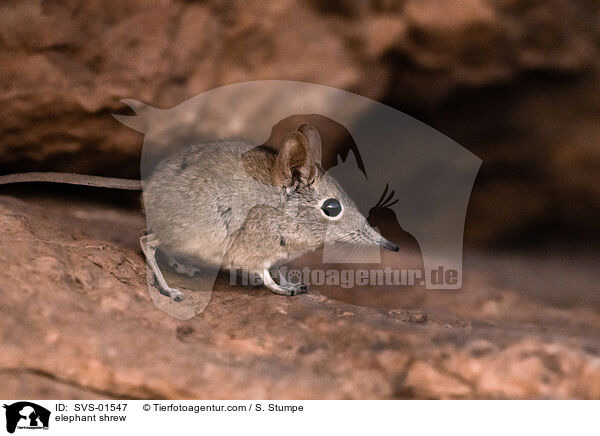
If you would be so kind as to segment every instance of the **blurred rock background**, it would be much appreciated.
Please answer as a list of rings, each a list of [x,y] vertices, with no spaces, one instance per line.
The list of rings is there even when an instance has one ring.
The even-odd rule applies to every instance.
[[[297,80],[333,86],[381,101],[436,128],[483,159],[467,213],[464,285],[460,291],[427,291],[422,288],[364,287],[350,290],[323,286],[290,300],[261,289],[230,286],[227,275],[220,277],[207,310],[187,322],[174,319],[154,307],[149,296],[138,237],[145,220],[134,197],[98,189],[32,185],[2,188],[0,207],[0,398],[600,398],[600,296],[597,285],[600,205],[600,3],[595,0],[460,0],[282,1],[275,2],[150,0],[120,2],[4,0],[0,5],[0,174],[27,171],[65,171],[138,178],[143,136],[113,119],[111,113],[133,114],[120,100],[129,97],[165,110],[218,85],[261,79]],[[404,268],[421,264],[418,254],[407,250],[391,260]]]
[[[383,102],[416,117],[449,136],[484,160],[468,210],[466,244],[498,247],[554,241],[596,244],[600,235],[596,221],[600,211],[600,119],[600,5],[597,1],[545,0],[447,0],[297,1],[269,2],[217,1],[192,2],[175,0],[112,2],[40,1],[3,1],[0,8],[0,173],[50,169],[137,178],[143,136],[116,122],[109,114],[115,112],[128,113],[119,99],[134,98],[160,108],[169,108],[201,92],[225,84],[256,79],[282,79],[306,81],[345,89]]]

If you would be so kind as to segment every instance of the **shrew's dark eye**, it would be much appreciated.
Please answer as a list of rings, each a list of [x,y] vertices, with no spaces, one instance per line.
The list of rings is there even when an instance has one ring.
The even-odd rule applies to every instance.
[[[328,217],[335,217],[339,215],[342,211],[342,207],[340,203],[337,199],[333,198],[329,198],[323,202],[321,208],[324,214]]]

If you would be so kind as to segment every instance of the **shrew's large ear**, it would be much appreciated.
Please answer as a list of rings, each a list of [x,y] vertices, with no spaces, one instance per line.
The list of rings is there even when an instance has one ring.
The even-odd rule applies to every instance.
[[[299,126],[297,130],[301,133],[307,138],[309,147],[309,152],[312,156],[314,161],[317,165],[321,166],[322,162],[322,144],[320,136],[316,128],[311,125],[307,123],[304,123]]]
[[[286,136],[284,143],[277,155],[272,170],[272,177],[276,186],[291,186],[296,183],[306,186],[312,184],[318,175],[318,170],[316,158],[320,158],[320,146],[318,156],[316,156],[309,140],[301,131],[293,131]]]

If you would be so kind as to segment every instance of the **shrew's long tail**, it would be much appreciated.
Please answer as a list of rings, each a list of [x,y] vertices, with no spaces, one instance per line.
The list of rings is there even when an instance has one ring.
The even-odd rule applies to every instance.
[[[141,180],[127,179],[77,174],[73,173],[47,172],[28,172],[26,173],[19,173],[0,176],[0,185],[7,184],[29,182],[42,182],[59,183],[99,187],[112,189],[133,190],[142,190]]]

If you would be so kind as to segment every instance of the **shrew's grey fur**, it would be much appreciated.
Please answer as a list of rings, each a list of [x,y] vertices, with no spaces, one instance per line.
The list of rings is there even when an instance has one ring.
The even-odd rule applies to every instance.
[[[302,286],[295,286],[288,283],[276,284],[269,275],[269,269],[324,244],[326,231],[330,240],[351,244],[377,244],[393,250],[397,248],[378,234],[367,222],[354,203],[333,178],[326,174],[321,167],[321,142],[317,130],[305,123],[287,136],[279,152],[244,142],[218,142],[198,145],[175,154],[160,163],[144,187],[144,202],[150,231],[159,237],[161,247],[176,256],[195,260],[208,265],[257,271],[266,286],[278,294],[293,295],[306,289]],[[342,204],[342,213],[333,219],[326,217],[320,206],[327,198],[336,198]],[[180,296],[175,290],[164,290],[173,296]]]
[[[266,287],[278,294],[291,295],[306,291],[306,286],[288,283],[282,278],[278,285],[271,276],[269,270],[323,244],[327,233],[328,240],[355,245],[377,244],[391,250],[398,248],[371,228],[354,203],[333,178],[326,174],[321,167],[321,140],[315,128],[304,123],[296,130],[289,133],[278,152],[246,142],[227,141],[202,144],[180,150],[159,163],[149,178],[142,182],[148,232],[140,240],[149,266],[154,273],[155,281],[161,292],[178,301],[183,298],[183,293],[167,284],[155,259],[159,249],[176,272],[192,275],[200,270],[199,265],[250,270],[258,273]],[[50,176],[46,172],[36,180],[35,173],[26,176],[10,175],[3,183],[19,181],[50,181],[135,190],[135,182],[106,178],[104,186],[98,178],[71,174]],[[341,213],[330,217],[320,209],[326,199],[336,199],[341,205]]]

